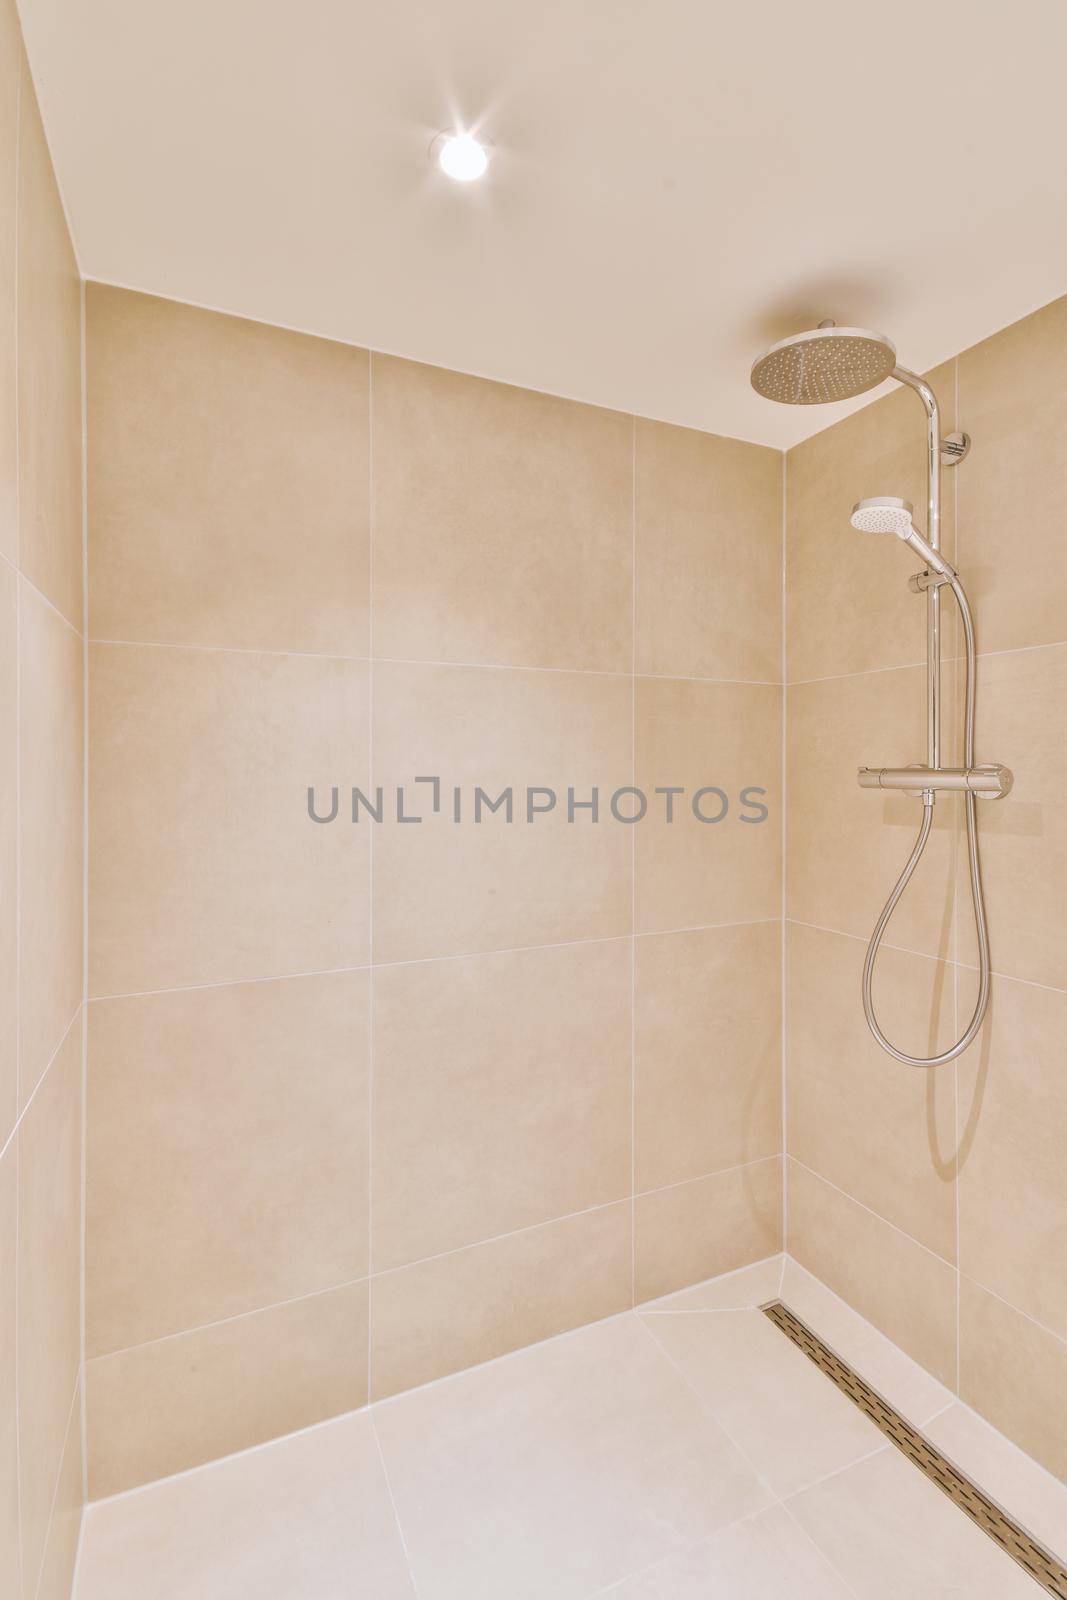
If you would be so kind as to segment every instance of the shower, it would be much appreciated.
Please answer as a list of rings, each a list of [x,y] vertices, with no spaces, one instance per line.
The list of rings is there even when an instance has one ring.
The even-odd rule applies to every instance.
[[[970,446],[966,435],[957,433],[941,438],[939,406],[933,390],[925,380],[897,363],[894,344],[878,332],[826,322],[815,329],[778,342],[752,365],[751,384],[763,397],[785,404],[818,404],[854,398],[891,378],[915,392],[924,407],[927,426],[927,512],[925,537],[914,525],[912,505],[891,495],[862,500],[852,509],[851,526],[862,533],[893,533],[919,556],[924,568],[909,581],[914,592],[926,595],[927,690],[927,761],[902,768],[859,767],[858,780],[862,788],[904,791],[922,800],[922,817],[914,847],[878,919],[867,948],[862,981],[863,1010],[872,1035],[886,1052],[909,1067],[936,1067],[956,1059],[972,1044],[984,1021],[990,992],[990,955],[978,840],[977,799],[1000,799],[1012,789],[1012,773],[1000,764],[974,764],[976,677],[975,635],[970,605],[958,574],[940,552],[941,468],[962,461]],[[970,885],[979,953],[980,987],[970,1022],[955,1044],[939,1054],[918,1058],[898,1048],[883,1033],[874,1008],[872,990],[875,962],[890,920],[926,849],[938,792],[961,792],[964,798]],[[964,747],[962,768],[944,767],[941,758],[941,589],[950,588],[959,611],[965,639]]]

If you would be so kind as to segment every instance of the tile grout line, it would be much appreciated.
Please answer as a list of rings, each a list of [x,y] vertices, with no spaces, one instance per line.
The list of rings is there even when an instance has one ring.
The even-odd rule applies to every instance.
[[[50,1056],[21,1112],[0,1150],[1,1161],[13,1145],[33,1105],[83,1008],[80,999],[64,1028],[59,1042]]]
[[[22,1366],[21,1309],[22,1171],[20,1125],[29,1104],[20,1108],[22,1096],[22,721],[22,510],[19,357],[20,227],[22,98],[26,68],[24,50],[20,50],[16,81],[16,105],[14,197],[14,306],[13,310],[15,457],[15,703],[15,980],[15,1122],[0,1151],[1,1162],[11,1141],[15,1139],[15,1228],[14,1337],[15,1401],[14,1405],[17,1533],[16,1550],[20,1593],[25,1593],[26,1542],[23,1533],[22,1453]]]
[[[375,985],[373,964],[374,950],[374,876],[375,846],[373,830],[368,845],[368,926],[369,956],[367,1044],[368,1051],[367,1116],[367,1209],[366,1242],[368,1278],[366,1321],[366,1384],[368,1405],[373,1397],[373,1333],[374,1329],[373,1244],[375,1054]],[[367,429],[368,471],[367,494],[368,533],[368,598],[367,619],[369,659],[368,668],[368,707],[367,756],[372,794],[374,781],[374,722],[375,700],[374,657],[374,558],[375,524],[373,411],[374,407],[373,354],[368,352],[367,375]]]
[[[47,1561],[48,1552],[61,1480],[63,1464],[74,1418],[79,1408],[82,1383],[80,1370],[75,1378],[74,1388],[68,1408],[62,1443],[60,1448],[55,1481],[45,1525],[45,1530],[37,1579],[33,1591],[34,1600],[39,1600],[41,1586]]]
[[[881,1214],[817,1170],[792,1154],[788,1159],[794,1161],[796,1165],[852,1203],[887,1226],[951,1271],[956,1271],[955,1264],[951,1262],[896,1223]]]
[[[637,855],[636,831],[631,829],[630,844],[631,893],[630,898],[630,1229],[631,1282],[630,1291],[631,1309],[637,1304],[636,1181],[637,1033],[637,945],[636,941]],[[631,416],[631,783],[637,787],[637,676],[637,426],[636,417]]]
[[[87,1004],[92,1005],[247,985],[294,981],[376,970],[428,965],[441,962],[486,959],[497,956],[518,955],[558,949],[623,942],[632,938],[656,939],[691,933],[709,932],[777,923],[777,917],[763,917],[754,919],[651,931],[634,935],[627,932],[552,942],[548,944],[523,945],[366,963],[359,965],[214,980],[144,990],[87,995]]]
[[[955,1391],[958,1397],[961,1387],[961,1313],[962,1291],[961,1260],[961,1184],[960,1061],[958,1057],[953,1063],[954,1083],[955,1151],[954,1170],[955,1232]],[[960,1038],[960,967],[959,830],[960,822],[958,816],[955,820],[953,844],[952,908],[953,1000],[954,1036]],[[954,558],[959,566],[963,566],[961,525],[960,480],[958,471],[952,475]],[[959,362],[958,355],[953,360],[954,394],[954,427],[961,428]],[[958,698],[958,673],[953,666],[952,683],[954,704]]]
[[[782,463],[781,554],[781,663],[782,685],[781,767],[780,776],[781,799],[780,852],[780,1068],[782,1171],[781,1222],[783,1254],[788,1248],[789,1217],[788,1196],[788,1076],[787,1069],[789,1040],[787,919],[788,831],[788,741],[789,697],[788,674],[788,453],[783,451]]]
[[[413,1600],[419,1600],[419,1592],[404,1527],[396,1500],[383,1448],[377,1426],[373,1407],[369,1407],[369,1420],[383,1477],[412,1590]]]
[[[80,284],[81,335],[81,411],[82,577],[83,639],[82,643],[83,703],[82,757],[83,761],[82,832],[82,1036],[81,1110],[82,1130],[81,1220],[81,1432],[82,1509],[88,1499],[88,1473],[89,1455],[86,1368],[87,1327],[87,1254],[89,1105],[88,1010],[86,1003],[89,984],[89,797],[90,760],[89,561],[88,494],[88,366],[85,280]]]

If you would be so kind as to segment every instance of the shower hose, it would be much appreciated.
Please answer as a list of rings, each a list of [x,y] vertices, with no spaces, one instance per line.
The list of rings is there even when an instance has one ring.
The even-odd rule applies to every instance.
[[[924,797],[922,821],[914,848],[882,911],[868,945],[863,972],[863,1004],[867,1023],[875,1039],[886,1052],[905,1065],[922,1068],[937,1067],[958,1058],[971,1044],[982,1026],[988,1004],[990,985],[990,957],[979,851],[975,792],[965,792],[966,830],[971,893],[978,942],[980,977],[978,994],[972,1018],[959,1040],[941,1054],[925,1057],[912,1056],[892,1045],[881,1029],[873,1006],[872,985],[874,966],[887,926],[924,853],[933,822],[933,795]],[[955,575],[948,580],[957,601],[965,633],[966,665],[964,760],[967,769],[974,765],[976,674],[974,626],[969,604],[959,579]]]

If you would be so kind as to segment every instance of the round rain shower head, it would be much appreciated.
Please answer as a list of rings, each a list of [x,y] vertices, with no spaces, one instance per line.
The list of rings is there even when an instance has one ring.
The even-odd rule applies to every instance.
[[[913,507],[908,501],[894,497],[879,497],[862,500],[854,506],[851,516],[851,525],[858,531],[873,533],[893,533],[905,540],[913,530]]]
[[[874,388],[890,376],[896,365],[896,351],[892,342],[879,333],[860,328],[828,326],[795,335],[776,344],[754,363],[751,373],[752,386],[764,397],[785,404],[819,404],[848,399]]]

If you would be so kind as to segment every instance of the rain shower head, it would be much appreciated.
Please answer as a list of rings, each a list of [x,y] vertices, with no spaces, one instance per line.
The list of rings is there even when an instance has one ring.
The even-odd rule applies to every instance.
[[[897,363],[895,346],[885,336],[867,329],[827,325],[781,340],[755,362],[750,373],[752,385],[763,397],[785,404],[815,404],[846,400],[875,388],[892,374]]]
[[[859,501],[853,508],[850,521],[853,527],[862,532],[895,534],[915,551],[930,570],[949,580],[955,577],[954,569],[928,542],[914,526],[912,504],[900,498],[884,496]]]

